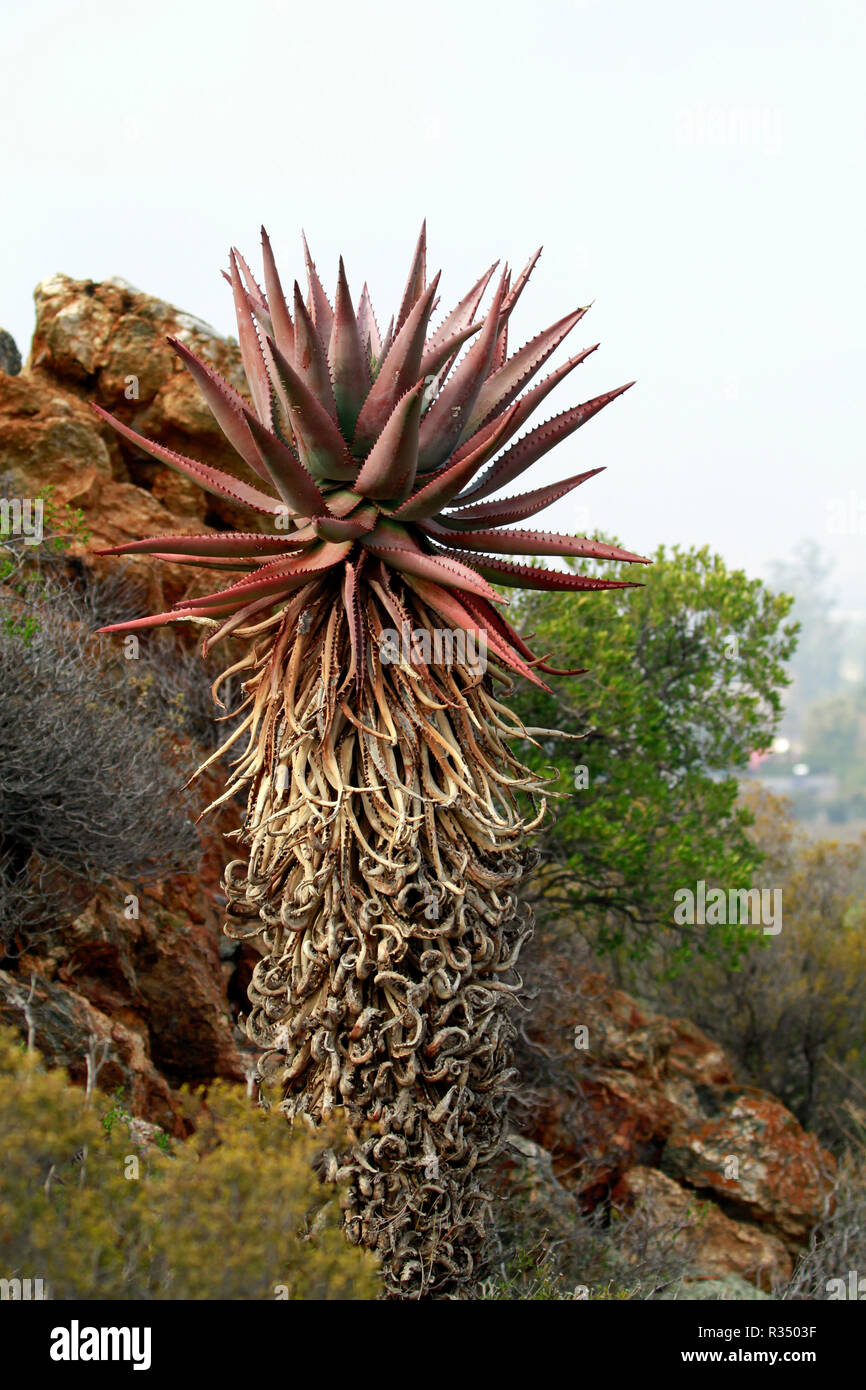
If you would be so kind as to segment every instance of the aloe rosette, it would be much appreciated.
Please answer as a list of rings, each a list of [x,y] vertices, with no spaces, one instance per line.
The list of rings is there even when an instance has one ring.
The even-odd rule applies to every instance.
[[[225,587],[105,631],[127,631],[184,620],[205,627],[204,650],[230,635],[245,645],[224,676],[241,675],[243,700],[225,748],[239,750],[218,806],[243,788],[248,805],[225,880],[229,935],[265,943],[250,989],[249,1037],[262,1049],[261,1076],[282,1085],[286,1115],[321,1119],[343,1106],[356,1138],[350,1150],[328,1157],[328,1173],[349,1178],[344,1217],[348,1238],[379,1250],[388,1292],[406,1297],[455,1290],[476,1274],[486,1197],[480,1176],[501,1143],[520,949],[531,927],[516,890],[532,858],[526,837],[544,813],[544,785],[514,757],[510,740],[532,736],[496,693],[515,674],[538,684],[556,669],[536,656],[506,617],[502,588],[595,591],[631,583],[526,564],[531,557],[568,556],[642,563],[641,556],[594,540],[526,529],[520,525],[601,471],[596,468],[506,499],[489,500],[628,388],[609,391],[521,432],[552,390],[599,346],[579,351],[538,381],[540,370],[587,311],[580,307],[511,353],[508,323],[540,253],[512,280],[506,267],[479,312],[497,267],[492,265],[433,329],[440,276],[427,283],[423,227],[398,311],[382,336],[366,285],[355,310],[342,262],[332,307],[305,244],[307,291],[287,298],[263,229],[264,289],[235,251],[230,272],[248,399],[177,339],[170,339],[238,458],[238,477],[165,448],[94,407],[127,442],[256,515],[256,530],[142,539],[101,553],[136,554],[228,571]],[[434,639],[444,631],[466,639],[443,656]],[[480,648],[489,660],[483,667],[465,654]]]

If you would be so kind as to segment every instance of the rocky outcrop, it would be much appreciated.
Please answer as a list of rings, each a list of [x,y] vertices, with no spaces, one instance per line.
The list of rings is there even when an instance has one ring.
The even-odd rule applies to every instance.
[[[826,1210],[835,1174],[834,1160],[773,1096],[736,1084],[730,1062],[723,1051],[690,1022],[651,1013],[600,974],[584,972],[562,953],[547,962],[546,988],[536,999],[526,1033],[545,1059],[532,1108],[532,1134],[551,1152],[554,1174],[587,1210],[602,1202],[629,1208],[641,1200],[672,1216],[691,1208],[700,1238],[700,1265],[708,1275],[741,1274],[762,1287],[789,1276],[793,1260]]]
[[[503,1174],[522,1198],[566,1223],[599,1206],[649,1207],[661,1218],[688,1226],[698,1245],[695,1271],[720,1298],[741,1287],[764,1289],[789,1275],[792,1260],[822,1212],[832,1180],[833,1161],[773,1097],[736,1084],[730,1061],[718,1046],[686,1020],[653,1014],[599,975],[579,970],[565,955],[553,955],[526,1028],[536,1057],[533,1104],[521,1116],[522,1132],[503,1161]],[[236,524],[233,509],[121,442],[89,408],[95,400],[136,429],[185,454],[234,468],[228,449],[190,379],[164,339],[176,335],[240,388],[239,349],[201,322],[116,280],[98,284],[57,275],[36,288],[37,328],[26,370],[16,375],[11,353],[0,354],[0,468],[12,488],[27,498],[50,486],[55,500],[80,508],[91,539],[72,543],[71,556],[96,566],[93,549],[146,535]],[[221,942],[219,882],[224,850],[217,826],[205,830],[203,867],[197,876],[175,875],[147,888],[121,884],[94,894],[63,927],[0,971],[0,1020],[31,1034],[44,1054],[83,1084],[97,1063],[100,1088],[122,1091],[129,1112],[179,1135],[185,1131],[177,1087],[222,1076],[242,1083],[252,1062],[234,1025],[256,957],[255,945]],[[133,560],[141,579],[142,603],[157,611],[189,593],[214,587],[209,573]]]

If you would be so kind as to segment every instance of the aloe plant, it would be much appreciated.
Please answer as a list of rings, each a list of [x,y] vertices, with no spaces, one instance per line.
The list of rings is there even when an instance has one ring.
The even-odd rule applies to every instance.
[[[350,1151],[331,1157],[329,1171],[351,1178],[344,1218],[348,1239],[379,1251],[388,1293],[399,1296],[454,1292],[474,1277],[484,1230],[483,1170],[500,1147],[513,1037],[518,955],[531,926],[517,889],[533,855],[526,838],[545,813],[545,783],[517,760],[510,743],[547,731],[526,730],[504,701],[515,674],[548,690],[540,674],[563,674],[536,656],[504,615],[507,587],[573,591],[627,587],[630,582],[550,570],[502,557],[575,556],[637,563],[643,557],[588,539],[514,528],[601,471],[595,468],[505,500],[488,500],[628,388],[609,391],[518,435],[551,391],[596,348],[584,349],[531,386],[539,371],[587,311],[579,307],[509,354],[509,321],[540,253],[513,280],[506,266],[484,313],[478,313],[497,266],[490,267],[431,332],[440,275],[427,284],[425,228],[421,230],[399,309],[382,336],[366,285],[355,310],[342,261],[332,307],[304,242],[308,292],[286,297],[263,229],[264,289],[235,250],[230,272],[248,400],[178,340],[170,340],[238,457],[238,477],[166,449],[94,407],[129,443],[257,516],[255,531],[146,538],[106,550],[234,571],[223,588],[105,631],[126,631],[185,620],[205,625],[204,652],[231,635],[245,645],[226,673],[243,677],[240,717],[226,744],[239,751],[218,806],[243,789],[248,805],[225,876],[228,935],[266,943],[250,987],[249,1037],[262,1051],[260,1075],[281,1087],[286,1115],[321,1120],[342,1106],[356,1138]],[[462,640],[445,650],[434,642],[444,631]]]

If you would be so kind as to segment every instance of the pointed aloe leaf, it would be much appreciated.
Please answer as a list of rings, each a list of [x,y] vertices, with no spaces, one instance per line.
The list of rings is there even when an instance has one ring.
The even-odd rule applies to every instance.
[[[508,323],[507,318],[503,321],[500,314],[501,324],[491,364],[491,372],[497,372],[504,366],[508,358]],[[506,267],[505,293],[503,303],[507,302],[507,297],[511,282],[510,270]]]
[[[238,558],[203,557],[193,554],[154,551],[151,558],[171,564],[201,568],[208,570],[248,572],[255,569],[262,561]]]
[[[293,355],[283,354],[294,366],[298,374],[335,423],[337,419],[337,410],[326,350],[322,344],[303,299],[299,285],[295,281],[294,290],[295,330]]]
[[[456,629],[461,629],[479,636],[499,660],[544,690],[550,690],[526,664],[515,650],[502,638],[494,627],[480,622],[469,607],[470,597],[463,593],[459,598],[452,592],[438,584],[415,575],[407,575],[406,580],[423,601]]]
[[[318,275],[310,253],[305,234],[302,232],[304,255],[308,284],[308,306],[312,320],[323,346],[327,350],[331,335],[333,320],[333,311]]]
[[[205,659],[214,645],[225,638],[257,613],[273,607],[273,599],[269,595],[245,605],[236,611],[222,622],[216,629],[209,632],[202,643],[201,654]]]
[[[561,413],[539,426],[509,447],[459,500],[480,500],[511,482],[545,454],[632,386],[632,382]]]
[[[269,344],[288,399],[292,428],[303,463],[313,477],[348,481],[354,479],[357,470],[348,455],[345,442],[336,424],[317,398],[272,341]]]
[[[377,499],[401,500],[409,495],[414,484],[417,466],[419,429],[424,386],[423,380],[414,385],[395,405],[385,426],[359,473],[353,487],[362,495]]]
[[[382,357],[386,356],[392,344],[394,335],[394,317],[392,316],[389,322],[388,327],[382,341]]]
[[[432,517],[454,500],[466,483],[487,461],[496,451],[501,441],[510,431],[510,416],[507,412],[498,422],[498,427],[476,450],[459,461],[448,464],[405,502],[393,515],[401,520],[420,520]]]
[[[507,322],[523,291],[544,249],[540,247],[531,257],[504,299],[501,310],[501,322]]]
[[[530,663],[535,671],[542,671],[547,674],[570,676],[586,673],[587,668],[574,668],[566,669],[553,667],[544,659],[537,658],[527,644],[503,615],[496,611],[482,599],[467,596],[463,599],[466,606],[485,626],[492,628],[522,656]]]
[[[380,541],[373,537],[365,538],[364,545],[374,554],[399,571],[483,596],[492,602],[500,603],[504,601],[478,573],[463,562],[440,557],[423,551],[407,536],[402,544],[396,543],[389,537]]]
[[[247,411],[245,419],[261,458],[268,470],[283,502],[295,513],[304,517],[325,515],[329,512],[323,496],[317,485],[293,450],[261,425],[251,413]]]
[[[131,443],[143,451],[199,484],[206,491],[244,504],[257,511],[272,515],[278,514],[284,509],[278,500],[218,469],[188,458],[145,438],[116,419],[95,403],[91,403],[91,408],[114,429]]]
[[[580,308],[562,318],[549,328],[535,337],[514,353],[500,369],[493,372],[484,382],[463,433],[464,439],[481,426],[489,416],[511,403],[586,313],[586,308]]]
[[[234,251],[244,283],[250,309],[262,326],[265,332],[273,336],[273,324],[268,303],[264,293],[253,275],[251,270],[241,253],[235,247]]]
[[[443,379],[464,342],[470,337],[478,333],[483,326],[483,320],[465,326],[437,344],[432,343],[425,348],[419,368],[419,376],[427,377],[438,377]]]
[[[521,529],[493,529],[459,532],[459,547],[464,550],[520,555],[585,557],[646,564],[651,563],[647,558],[586,537],[578,537]],[[428,521],[425,528],[432,537],[453,544],[455,538],[453,532],[433,521]]]
[[[271,389],[261,345],[248,301],[248,297],[241,281],[236,255],[231,252],[231,277],[238,331],[238,338],[243,365],[256,411],[262,423],[270,427],[272,420],[270,393]]]
[[[217,532],[200,534],[170,534],[142,539],[94,551],[99,555],[154,554],[185,554],[198,557],[228,557],[233,556],[253,560],[270,555],[278,555],[291,549],[294,542],[291,536],[269,536],[254,532]]]
[[[514,405],[514,412],[510,418],[510,435],[516,433],[531,416],[539,405],[560,381],[597,349],[597,343],[569,359],[518,398]],[[487,440],[498,427],[498,416],[494,415],[472,435],[462,443],[453,456],[454,462],[458,461],[477,448],[480,443]],[[488,472],[480,476],[461,496],[460,501],[480,492],[495,465]]]
[[[307,582],[309,578],[340,563],[351,550],[353,542],[347,541],[335,544],[324,542],[303,555],[275,561],[261,568],[251,577],[241,580],[219,592],[184,601],[186,608],[191,610],[206,609],[237,599],[244,603],[271,593],[278,594]]]
[[[422,224],[410,267],[408,278],[396,320],[395,331],[398,335],[409,314],[423,293],[426,285],[426,218]]]
[[[334,318],[328,353],[328,358],[339,425],[345,439],[351,439],[363,404],[371,386],[369,362],[366,358],[351,298],[342,257],[340,256]]]
[[[489,369],[498,331],[498,317],[504,282],[503,278],[496,292],[483,329],[473,345],[431,405],[422,421],[419,452],[419,471],[428,471],[440,465],[454,450]]]
[[[273,331],[269,315],[262,315],[256,307],[256,302],[245,287],[241,286],[240,293],[249,312],[251,321],[254,316],[261,322],[266,336],[262,341],[253,325],[253,334],[265,366],[268,404],[267,409],[267,426],[277,422],[284,435],[290,433],[290,426],[288,420],[288,407],[283,388],[277,372],[271,351],[268,345]]]
[[[319,539],[335,542],[359,539],[373,530],[378,516],[378,510],[373,506],[359,508],[347,518],[336,518],[332,516],[314,517],[312,524],[313,530]]]
[[[435,279],[415,304],[379,368],[376,378],[363,404],[354,433],[353,452],[360,455],[373,447],[400,398],[415,385],[423,375],[421,368],[425,337],[439,276]]]
[[[246,426],[243,413],[248,407],[248,402],[208,364],[194,354],[178,338],[168,337],[168,342],[184,363],[203,395],[220,428],[234,449],[258,475],[270,482],[269,476],[253,444]]]
[[[265,284],[268,306],[273,327],[272,337],[283,354],[291,360],[294,352],[294,329],[292,317],[284,294],[270,241],[263,225],[261,231]]]
[[[464,297],[442,322],[431,337],[428,346],[428,352],[436,351],[452,336],[461,332],[471,324],[498,263],[494,262],[489,268],[476,282]]]
[[[470,506],[457,511],[438,515],[435,519],[442,525],[456,532],[471,530],[475,528],[508,525],[527,518],[544,510],[565,496],[575,488],[602,471],[604,467],[597,467],[566,479],[559,483],[545,486],[514,497]]]
[[[473,566],[493,582],[504,586],[543,591],[591,591],[643,587],[639,581],[623,581],[550,570],[540,567],[501,560],[486,556],[481,560],[471,556]],[[456,561],[463,553],[459,551],[448,551],[448,555]],[[468,560],[469,556],[464,554],[463,559]]]
[[[203,616],[193,610],[175,609],[171,611],[108,625],[97,629],[97,633],[104,634],[136,631]],[[230,602],[224,606],[224,613],[229,614],[235,612],[241,605],[235,602]],[[208,616],[216,615],[213,610]]]
[[[369,359],[378,361],[381,355],[382,341],[367,284],[365,281],[362,291],[357,313],[358,328],[361,340]]]

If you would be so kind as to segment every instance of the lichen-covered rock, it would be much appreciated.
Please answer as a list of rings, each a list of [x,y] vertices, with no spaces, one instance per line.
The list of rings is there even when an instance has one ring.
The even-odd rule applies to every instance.
[[[714,1203],[686,1189],[659,1170],[636,1166],[625,1173],[613,1190],[612,1200],[627,1211],[642,1203],[649,1205],[655,1219],[667,1222],[682,1221],[691,1242],[697,1242],[693,1256],[694,1266],[703,1276],[715,1278],[736,1274],[768,1292],[773,1285],[789,1278],[793,1267],[791,1256],[782,1241],[767,1231],[744,1220],[733,1220]]]
[[[835,1168],[834,1160],[777,1100],[757,1089],[731,1088],[699,1088],[699,1112],[680,1115],[669,1133],[661,1159],[661,1169],[671,1177],[707,1195],[711,1195],[774,1232],[792,1248],[803,1242],[823,1215]]]

